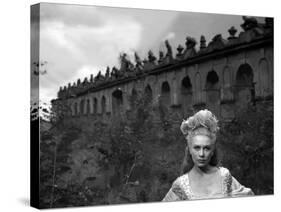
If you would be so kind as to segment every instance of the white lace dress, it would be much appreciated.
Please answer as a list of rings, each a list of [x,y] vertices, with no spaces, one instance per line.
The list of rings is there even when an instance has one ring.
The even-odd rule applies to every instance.
[[[247,188],[242,185],[230,174],[229,170],[223,167],[219,167],[219,171],[221,176],[221,192],[213,194],[202,196],[198,196],[193,193],[191,189],[189,181],[188,174],[185,174],[179,177],[173,182],[172,186],[162,201],[170,201],[187,200],[202,199],[219,198],[230,197],[243,196],[254,195],[254,194],[250,188]]]

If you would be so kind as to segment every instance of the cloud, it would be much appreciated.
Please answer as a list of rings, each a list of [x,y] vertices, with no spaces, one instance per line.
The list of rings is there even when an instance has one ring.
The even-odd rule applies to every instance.
[[[69,26],[81,26],[98,27],[104,25],[104,18],[102,14],[103,13],[100,13],[98,8],[94,6],[89,6],[65,4],[58,4],[42,3],[40,4],[41,8],[40,13],[41,20],[48,22],[61,22]]]
[[[225,38],[229,35],[227,31],[233,24],[238,30],[242,20],[240,16],[230,16],[210,14],[194,13],[186,13],[171,11],[132,9],[103,7],[74,5],[42,3],[40,10],[40,60],[49,62],[46,66],[47,74],[40,76],[40,88],[41,98],[47,99],[56,98],[56,94],[60,86],[66,85],[70,82],[76,82],[79,77],[82,80],[92,74],[95,76],[100,69],[103,73],[107,66],[118,66],[118,57],[121,52],[125,52],[132,60],[136,50],[142,59],[147,58],[147,52],[151,49],[157,57],[158,50],[166,51],[164,40],[168,39],[174,51],[178,44],[184,45],[186,36],[190,36],[194,37],[198,40],[202,34],[206,36],[208,42],[215,34],[222,33]],[[32,28],[36,28],[34,23]]]
[[[130,17],[118,16],[114,17],[101,15],[104,16],[102,24],[97,25],[85,24],[73,24],[76,22],[71,22],[69,17],[65,15],[57,19],[51,18],[51,14],[47,15],[45,10],[43,17],[47,17],[47,19],[41,18],[42,22],[40,26],[40,60],[48,61],[47,68],[47,74],[40,77],[40,92],[50,97],[53,92],[53,99],[60,86],[67,85],[68,81],[72,83],[78,79],[76,78],[88,77],[92,74],[96,75],[99,70],[105,71],[106,66],[118,66],[118,56],[120,52],[126,52],[139,47],[142,33],[142,26],[135,20]],[[63,21],[67,19],[67,23]]]
[[[98,67],[86,65],[82,67],[77,70],[76,75],[72,76],[72,80],[71,81],[75,82],[80,78],[82,82],[87,76],[88,80],[90,79],[90,75],[98,71],[96,70],[99,70]]]
[[[170,32],[161,40],[163,41],[167,40],[171,40],[175,38],[175,33],[174,32]]]

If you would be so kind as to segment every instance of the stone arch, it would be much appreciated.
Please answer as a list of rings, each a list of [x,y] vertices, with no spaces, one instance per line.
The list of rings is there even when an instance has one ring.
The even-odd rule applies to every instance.
[[[252,86],[253,80],[253,70],[249,64],[245,63],[245,64],[240,65],[237,72],[236,71],[236,75],[235,82],[236,86],[241,87],[247,87]]]
[[[101,112],[103,115],[106,111],[106,99],[104,95],[103,94],[101,101]]]
[[[259,61],[259,86],[261,94],[261,96],[265,97],[265,96],[269,95],[271,90],[271,86],[273,86],[270,82],[270,78],[269,65],[266,59],[264,58]]]
[[[165,106],[170,106],[171,102],[171,89],[168,81],[164,81],[161,86],[161,90],[160,103],[161,104]]]
[[[95,97],[93,97],[93,114],[97,114],[98,108],[98,99]]]
[[[252,68],[249,64],[245,63],[240,65],[237,72],[236,71],[235,84],[235,97],[237,101],[237,104],[242,106],[242,105],[251,101],[255,94],[254,92],[253,83],[254,73]]]
[[[153,93],[150,85],[148,84],[147,84],[144,90],[144,97],[146,102],[148,103],[152,103],[153,95]]]
[[[219,77],[217,73],[215,72],[217,71],[211,70],[213,71],[209,71],[207,75],[206,82],[205,90],[206,89],[211,90],[215,89],[215,90],[219,89]]]
[[[85,101],[83,98],[80,102],[79,108],[80,110],[80,115],[83,115],[84,113]]]
[[[123,93],[121,89],[116,89],[116,90],[112,92],[112,108],[113,112],[115,115],[122,110],[123,102]]]
[[[219,77],[216,71],[212,70],[208,72],[206,79],[205,89],[206,91],[206,100],[207,106],[211,111],[217,115],[218,115],[219,111],[220,96],[220,92]]]
[[[190,109],[191,109],[192,103],[192,86],[191,81],[189,77],[190,76],[186,76],[182,79],[181,84],[180,90],[181,100],[181,104],[184,115],[184,116],[188,114]]]

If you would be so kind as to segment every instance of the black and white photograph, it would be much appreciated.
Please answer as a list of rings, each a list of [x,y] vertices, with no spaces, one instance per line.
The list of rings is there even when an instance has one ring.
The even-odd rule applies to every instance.
[[[274,17],[197,12],[55,3],[38,3],[30,6],[30,80],[31,84],[30,111],[31,140],[30,145],[30,163],[31,184],[30,203],[32,207],[43,209],[73,207],[118,205],[160,202],[164,204],[177,201],[202,200],[222,201],[226,198],[251,198],[274,194],[274,135],[273,131],[274,87]]]

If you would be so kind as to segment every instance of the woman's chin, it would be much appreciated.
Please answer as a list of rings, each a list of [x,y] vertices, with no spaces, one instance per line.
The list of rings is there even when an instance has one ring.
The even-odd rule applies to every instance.
[[[204,162],[198,162],[197,165],[198,168],[202,169],[207,168],[208,164]]]

